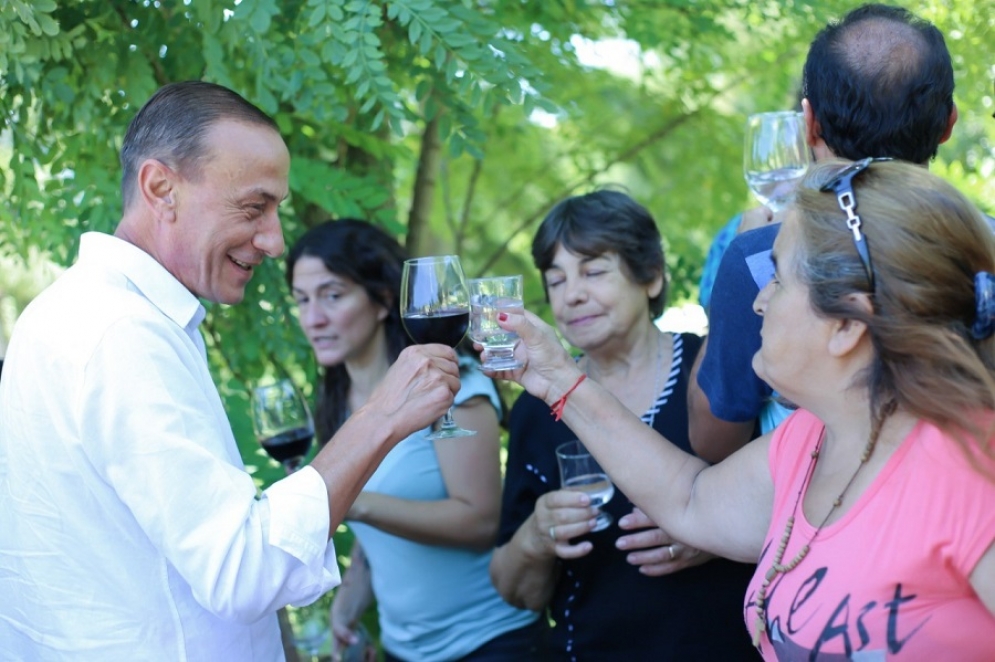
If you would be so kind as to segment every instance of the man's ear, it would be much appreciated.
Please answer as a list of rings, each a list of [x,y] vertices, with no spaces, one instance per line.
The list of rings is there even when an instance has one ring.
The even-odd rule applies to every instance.
[[[947,141],[951,135],[959,116],[956,104],[953,104],[946,129],[939,142],[941,144]]]
[[[814,112],[808,99],[804,98],[801,103],[806,135],[806,141],[811,150],[816,161],[832,157],[833,153],[826,144],[821,133],[821,127],[814,114]]]
[[[156,218],[170,222],[175,219],[175,213],[177,189],[177,175],[172,169],[156,159],[148,159],[142,163],[139,169],[137,180],[140,196],[146,206]]]
[[[837,319],[830,337],[828,350],[831,356],[841,358],[858,349],[865,338],[869,341],[869,332],[866,322],[853,318]],[[874,311],[867,293],[853,293],[847,296],[848,302],[854,304],[860,309],[870,315]]]
[[[803,119],[805,126],[806,141],[809,147],[815,148],[821,140],[821,129],[815,117],[808,98],[803,98],[801,103],[802,109]]]

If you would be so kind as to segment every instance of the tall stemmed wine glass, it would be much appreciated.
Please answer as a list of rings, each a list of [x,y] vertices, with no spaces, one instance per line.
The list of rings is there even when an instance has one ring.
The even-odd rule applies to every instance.
[[[314,432],[313,420],[306,402],[291,380],[282,379],[274,383],[257,387],[252,391],[252,417],[255,433],[263,448],[271,457],[282,464],[289,475],[301,467],[312,443]]]
[[[463,271],[458,257],[453,255],[416,258],[405,261],[402,276],[400,310],[405,329],[414,342],[419,344],[438,343],[456,347],[463,339],[468,329],[470,312],[469,295]],[[475,435],[475,431],[463,429],[452,419],[452,406],[441,421],[437,430],[429,436],[433,439],[459,437]]]
[[[779,111],[754,114],[749,117],[746,124],[744,152],[744,174],[749,188],[761,202],[775,212],[784,208],[797,183],[804,175],[811,162],[811,153],[806,140],[804,120],[801,113],[793,111]]]

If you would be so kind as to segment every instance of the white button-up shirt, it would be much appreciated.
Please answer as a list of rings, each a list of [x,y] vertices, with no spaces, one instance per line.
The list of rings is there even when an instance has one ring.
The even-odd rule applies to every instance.
[[[198,326],[205,314],[198,300],[148,254],[113,236],[91,233],[82,236],[79,262],[28,306],[16,324],[0,382],[0,658],[19,660],[206,660],[283,660],[276,610],[283,605],[309,603],[340,582],[334,550],[328,539],[329,511],[324,480],[309,466],[272,486],[260,496],[243,465],[224,408],[210,375]]]

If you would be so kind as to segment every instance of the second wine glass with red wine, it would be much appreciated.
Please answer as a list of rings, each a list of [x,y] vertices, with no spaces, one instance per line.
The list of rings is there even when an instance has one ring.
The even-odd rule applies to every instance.
[[[293,473],[302,466],[305,457],[310,449],[314,435],[313,420],[306,402],[291,380],[282,379],[273,383],[255,388],[252,393],[252,419],[256,436],[264,450],[275,460],[281,463],[288,474]]]
[[[402,276],[400,310],[405,329],[414,342],[419,344],[434,343],[445,344],[455,348],[463,339],[469,326],[470,306],[469,295],[463,271],[458,257],[453,255],[416,258],[405,261]],[[463,429],[453,420],[451,406],[434,432],[429,437],[433,439],[459,437],[475,435],[475,431]]]

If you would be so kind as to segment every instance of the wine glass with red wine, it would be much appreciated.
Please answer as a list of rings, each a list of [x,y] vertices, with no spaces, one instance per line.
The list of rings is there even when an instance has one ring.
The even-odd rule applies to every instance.
[[[314,435],[313,420],[306,402],[291,380],[282,379],[274,383],[257,387],[252,391],[252,410],[254,430],[264,450],[275,460],[281,463],[289,475],[300,468],[311,446]]]
[[[416,258],[405,261],[402,276],[400,310],[405,329],[414,342],[419,344],[438,343],[456,347],[465,336],[469,325],[470,307],[469,295],[463,271],[458,257],[453,255]],[[429,437],[433,439],[459,437],[476,435],[475,431],[463,429],[452,418],[451,406],[434,432]]]

